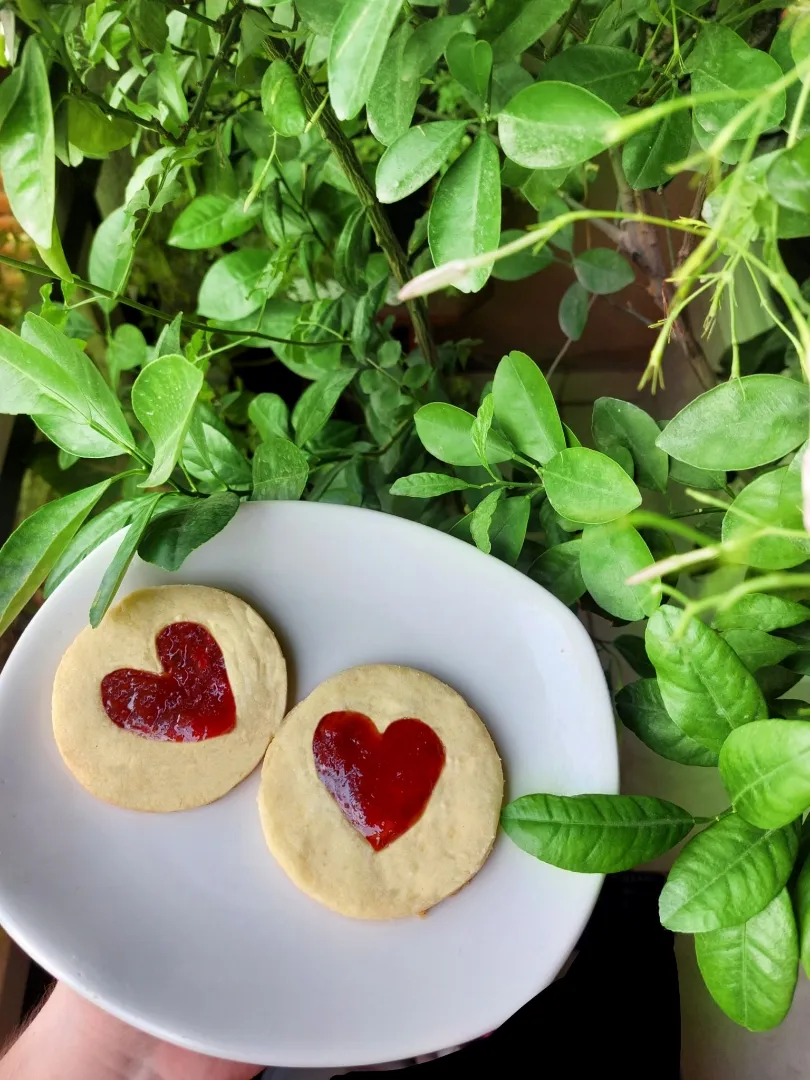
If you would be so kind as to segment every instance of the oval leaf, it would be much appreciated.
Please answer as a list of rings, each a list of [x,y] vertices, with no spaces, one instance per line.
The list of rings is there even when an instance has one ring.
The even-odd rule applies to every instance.
[[[272,61],[263,76],[261,86],[261,96],[262,110],[275,131],[283,137],[293,137],[302,134],[306,126],[308,117],[295,72],[284,60],[277,59]]]
[[[588,90],[612,106],[617,108],[627,103],[644,84],[649,72],[648,66],[640,61],[638,56],[633,50],[607,45],[581,44],[567,48],[551,58],[541,69],[539,79],[545,81],[551,80],[573,84]]]
[[[346,0],[336,22],[331,37],[328,67],[330,100],[339,120],[348,120],[357,115],[367,100],[378,70],[389,38],[404,0]]]
[[[425,449],[435,457],[449,464],[460,466],[478,466],[480,462],[472,442],[471,433],[475,418],[470,413],[449,404],[434,402],[420,408],[414,416],[417,433]],[[490,465],[512,459],[512,450],[496,432],[490,431],[487,442],[487,454]]]
[[[674,722],[666,711],[657,681],[653,678],[645,678],[625,686],[616,696],[615,702],[617,712],[624,725],[657,754],[685,765],[708,767],[717,765],[718,755],[686,735]]]
[[[649,584],[627,585],[627,578],[652,564],[654,559],[645,541],[634,527],[621,521],[603,525],[589,525],[583,530],[580,560],[582,576],[588,592],[600,607],[609,613],[626,621],[636,621],[652,614],[660,603],[660,596],[652,590]]]
[[[536,363],[523,352],[513,351],[501,360],[495,372],[492,393],[497,421],[506,435],[517,449],[543,464],[566,447],[562,426],[553,396],[546,380]]]
[[[294,443],[285,438],[272,437],[258,446],[253,459],[253,483],[252,500],[295,500],[299,499],[307,483],[309,468],[306,456]]]
[[[689,841],[673,865],[659,899],[659,913],[662,924],[673,931],[692,933],[714,930],[743,923],[764,909],[783,889],[790,875],[798,848],[798,832],[793,826],[764,832],[733,814],[716,822]]]
[[[620,291],[636,279],[631,266],[618,252],[608,248],[593,248],[583,252],[574,258],[574,268],[578,281],[588,292],[605,295]]]
[[[243,209],[243,200],[233,199],[223,195],[207,194],[196,197],[175,220],[167,244],[186,250],[202,250],[221,245],[237,238],[251,229],[261,211],[261,206],[255,203],[247,214]]]
[[[393,203],[418,190],[439,170],[460,141],[466,129],[465,121],[440,121],[411,128],[384,151],[377,168],[376,187],[378,199],[384,203]]]
[[[653,491],[666,492],[668,475],[668,456],[655,445],[659,434],[658,424],[644,410],[633,404],[616,398],[601,397],[594,404],[592,418],[592,432],[598,449],[620,462],[619,451],[624,450],[631,454],[637,483]]]
[[[550,592],[566,606],[571,606],[584,594],[585,588],[580,567],[581,540],[577,539],[561,543],[550,548],[540,556],[531,566],[528,573],[531,578]]]
[[[792,529],[804,534],[799,478],[785,467],[757,476],[737,496],[723,519],[721,536],[724,542],[736,544],[726,552],[728,560],[765,570],[785,569],[798,565],[810,557],[810,538],[761,534],[767,528]]]
[[[257,287],[272,257],[269,251],[251,248],[241,248],[222,257],[212,264],[206,273],[200,286],[198,301],[198,313],[207,318],[224,321],[234,321],[248,316],[261,305],[263,294]]]
[[[440,473],[425,472],[399,478],[393,483],[389,490],[391,495],[419,498],[429,498],[443,495],[452,492],[476,488],[477,486],[459,478]]]
[[[419,78],[407,78],[403,77],[404,65],[404,52],[413,30],[409,23],[403,22],[392,35],[387,45],[367,101],[367,120],[372,133],[377,140],[385,146],[390,146],[408,130],[422,86]]]
[[[781,597],[760,593],[749,593],[741,597],[730,606],[717,612],[712,624],[713,628],[720,631],[735,629],[757,629],[767,632],[796,626],[810,619],[810,609],[804,605]]]
[[[516,844],[542,861],[572,871],[591,873],[609,873],[628,869],[661,855],[687,836],[695,824],[693,817],[680,807],[660,799],[639,796],[599,795],[562,796],[540,794],[524,796],[508,804],[502,812],[501,823],[504,830]]]
[[[629,513],[641,503],[641,496],[636,486],[619,465],[604,454],[582,447],[572,447],[561,451],[546,464],[543,474],[543,480],[550,503],[559,514],[573,521],[588,524],[602,524]]]
[[[153,442],[154,458],[151,474],[140,486],[155,487],[167,481],[177,461],[190,423],[195,402],[203,384],[202,372],[180,355],[167,355],[155,360],[140,372],[132,387],[131,396],[133,411]]]
[[[334,410],[341,395],[351,382],[355,375],[355,369],[340,369],[320,379],[304,391],[295,406],[292,415],[292,424],[295,434],[295,441],[300,446],[306,445],[324,426]]]
[[[732,732],[724,744],[720,756],[720,769],[725,784],[737,812],[748,821],[762,828],[780,828],[801,815],[810,805],[810,722],[798,720],[761,720]]]
[[[536,83],[520,91],[499,114],[498,131],[503,151],[512,160],[525,167],[543,169],[577,165],[593,157],[608,146],[607,129],[619,117],[611,106],[587,90],[565,83],[548,81]]]
[[[138,547],[139,557],[170,571],[177,571],[191,551],[205,543],[222,530],[234,516],[240,505],[239,495],[231,492],[221,492],[202,499],[193,499],[152,519]]]

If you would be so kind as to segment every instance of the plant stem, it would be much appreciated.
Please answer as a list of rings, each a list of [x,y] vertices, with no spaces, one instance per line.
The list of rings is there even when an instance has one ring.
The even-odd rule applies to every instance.
[[[242,12],[243,6],[240,1],[230,11],[227,15],[227,29],[221,42],[215,58],[209,66],[196,98],[187,122],[182,128],[182,139],[186,136],[189,130],[195,129],[201,117],[210,88],[219,68],[230,52],[239,31],[239,18]]]
[[[202,23],[216,30],[220,29],[218,23],[214,20],[200,13],[189,4],[184,3],[177,0],[165,0],[166,6],[174,10],[177,10],[182,12],[192,19]]]
[[[577,12],[582,0],[573,0],[567,11],[560,21],[558,31],[550,47],[546,52],[545,57],[547,61],[557,53],[561,47],[566,33],[570,24]]]
[[[297,70],[298,65],[291,63],[297,72],[297,77],[309,117],[315,118],[324,139],[330,147],[361,203],[365,208],[379,245],[385,255],[392,274],[399,289],[410,279],[411,273],[406,254],[392,228],[389,219],[367,179],[352,143],[344,133],[333,110],[305,70]],[[426,362],[433,367],[437,366],[437,350],[430,331],[426,302],[420,297],[405,302],[412,321],[416,341]],[[264,47],[271,58],[291,62],[292,54],[284,43],[266,37]]]
[[[335,343],[330,341],[310,341],[287,338],[271,335],[257,329],[251,330],[213,325],[200,320],[183,316],[180,321],[188,328],[230,335],[262,339],[271,342],[308,347],[321,347]],[[125,296],[119,295],[76,276],[72,276],[72,283],[94,294],[119,303],[165,322],[171,322],[175,316]],[[0,264],[53,281],[63,282],[59,275],[43,267],[0,254]]]

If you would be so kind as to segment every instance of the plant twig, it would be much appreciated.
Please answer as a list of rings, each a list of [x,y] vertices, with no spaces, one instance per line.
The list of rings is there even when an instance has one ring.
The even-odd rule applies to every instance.
[[[166,6],[174,10],[181,11],[190,18],[206,25],[216,30],[220,29],[219,24],[214,20],[202,14],[189,4],[181,2],[178,0],[165,0]]]
[[[547,61],[557,53],[561,47],[566,33],[570,24],[577,12],[582,0],[572,0],[571,4],[559,23],[558,31],[551,45],[544,55]]]
[[[182,129],[181,138],[185,137],[189,131],[195,129],[201,117],[209,91],[219,68],[226,59],[233,45],[239,30],[239,18],[242,12],[243,6],[240,1],[230,11],[227,15],[228,24],[215,58],[209,67],[199,90],[188,119]]]
[[[406,254],[394,232],[387,215],[369,183],[352,143],[344,133],[332,108],[305,70],[297,70],[298,65],[293,64],[308,114],[312,119],[316,118],[321,134],[333,152],[342,170],[354,189],[356,195],[365,208],[377,241],[385,255],[392,274],[399,289],[410,279],[411,273]],[[437,366],[438,356],[429,325],[427,303],[421,298],[405,301],[413,325],[416,341],[426,362],[433,367]],[[292,54],[285,43],[266,37],[265,48],[271,59],[280,59],[290,62]]]

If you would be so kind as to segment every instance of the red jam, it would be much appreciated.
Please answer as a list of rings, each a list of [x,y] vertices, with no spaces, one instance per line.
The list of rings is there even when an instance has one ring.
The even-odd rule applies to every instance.
[[[404,718],[391,723],[381,734],[369,717],[358,712],[339,711],[327,714],[320,720],[313,737],[313,754],[317,773],[351,825],[365,838],[375,851],[380,851],[410,829],[421,817],[442,771],[445,761],[445,748],[433,729],[418,719]]]
[[[198,742],[233,731],[236,721],[236,707],[220,646],[204,626],[193,622],[175,622],[165,627],[156,636],[157,654],[163,668],[163,674],[128,668],[116,669],[101,680],[101,700],[107,715],[118,727],[151,740],[181,742]]]

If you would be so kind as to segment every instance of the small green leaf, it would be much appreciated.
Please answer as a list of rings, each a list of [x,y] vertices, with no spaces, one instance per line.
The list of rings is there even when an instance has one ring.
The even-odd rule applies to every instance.
[[[577,539],[561,543],[551,547],[536,559],[529,569],[528,574],[532,579],[545,588],[567,606],[574,604],[586,591],[580,567],[581,540]]]
[[[488,555],[491,550],[490,530],[495,511],[504,494],[503,490],[496,490],[488,494],[475,508],[470,519],[470,534],[476,547]]]
[[[514,565],[519,557],[525,541],[531,505],[530,497],[522,495],[505,498],[496,506],[489,532],[492,555],[510,565]]]
[[[432,18],[419,25],[406,43],[403,55],[402,78],[408,80],[418,79],[429,71],[444,53],[449,43],[459,32],[467,19],[465,14],[459,15],[444,15]]]
[[[317,34],[328,38],[331,34],[335,24],[344,4],[344,0],[295,0],[295,6],[303,19]]]
[[[616,710],[624,725],[652,750],[661,756],[685,765],[705,767],[717,766],[718,755],[684,733],[667,713],[656,678],[643,678],[624,687],[615,697]]]
[[[240,500],[237,494],[230,492],[222,492],[200,499],[190,500],[179,507],[157,516],[152,519],[138,547],[138,553],[142,559],[170,571],[177,570],[192,551],[212,538],[228,524],[239,508]]]
[[[470,433],[472,442],[480,462],[485,468],[489,469],[488,456],[488,439],[494,417],[494,398],[491,393],[484,396],[478,410]]]
[[[491,43],[496,62],[508,60],[518,56],[536,42],[568,9],[571,0],[500,0],[490,6],[482,27],[482,35]]]
[[[96,105],[83,99],[71,96],[67,103],[67,124],[69,141],[86,156],[95,157],[106,157],[109,153],[127,146],[132,140],[137,129],[134,123],[117,117],[111,117],[102,112]]]
[[[798,645],[783,638],[773,636],[761,630],[745,628],[738,628],[723,632],[722,637],[735,651],[749,671],[753,673],[763,667],[770,667],[778,664],[799,650]]]
[[[544,169],[573,166],[588,160],[604,150],[608,144],[607,128],[619,118],[612,107],[588,91],[566,83],[538,82],[520,91],[499,114],[498,131],[503,151],[512,160],[529,168]]]
[[[301,449],[288,439],[272,435],[258,446],[253,459],[253,489],[251,500],[298,500],[305,489],[309,473],[309,468],[306,456]]]
[[[102,482],[41,506],[21,523],[0,549],[0,635],[7,629],[50,572],[90,512],[115,478],[110,478]]]
[[[276,132],[283,137],[294,137],[302,134],[306,126],[308,117],[295,72],[285,60],[277,59],[272,61],[263,76],[261,86],[261,98],[262,110]]]
[[[367,100],[379,68],[389,38],[404,0],[346,0],[332,32],[328,64],[330,100],[339,120],[349,120],[357,115]]]
[[[466,128],[465,121],[440,121],[412,127],[384,151],[377,168],[376,181],[377,196],[382,203],[390,203],[398,201],[422,187],[441,167],[461,140]]]
[[[672,458],[669,463],[669,479],[683,486],[701,490],[714,491],[724,489],[727,481],[726,472],[717,470],[703,470]]]
[[[391,486],[389,490],[391,495],[418,498],[430,498],[440,496],[451,492],[475,489],[479,486],[461,479],[444,474],[431,472],[422,472],[399,478]]]
[[[661,855],[687,836],[695,824],[693,816],[674,804],[656,798],[620,795],[596,795],[562,796],[540,794],[524,796],[510,803],[502,810],[501,823],[504,830],[516,844],[542,861],[569,870],[584,873],[608,873],[626,870]]]
[[[256,427],[262,440],[266,441],[274,437],[289,438],[289,408],[281,397],[274,393],[261,393],[252,399],[248,407],[248,415],[250,420]]]
[[[803,213],[810,213],[810,139],[806,138],[793,147],[785,150],[777,156],[767,173],[767,185],[770,193],[781,206]]]
[[[565,448],[547,462],[544,470],[543,480],[550,503],[559,514],[573,521],[590,524],[602,524],[629,513],[641,503],[641,496],[635,484],[615,461],[603,454],[584,447]]]
[[[417,433],[425,449],[436,458],[451,465],[468,466],[479,465],[479,460],[471,439],[471,431],[475,419],[470,413],[451,405],[439,402],[432,402],[419,409],[414,417]],[[510,460],[513,452],[510,446],[495,431],[490,431],[487,445],[489,463],[493,464]]]
[[[497,149],[487,133],[481,133],[468,149],[452,164],[440,181],[431,203],[428,225],[428,236],[431,254],[436,266],[458,259],[474,257],[497,248],[501,227],[501,195],[499,158]],[[463,292],[476,292],[483,288],[491,273],[491,264],[469,271],[453,284]]]
[[[531,276],[550,265],[553,260],[552,252],[547,245],[543,245],[538,251],[527,248],[512,255],[500,259],[493,265],[492,276],[499,280],[510,281],[516,281]],[[517,229],[509,229],[502,232],[500,238],[498,246],[502,247],[511,242],[526,235],[525,230]]]
[[[758,569],[773,570],[789,568],[800,564],[810,557],[810,538],[773,535],[761,535],[763,529],[788,529],[804,533],[802,518],[800,478],[784,467],[756,477],[737,496],[723,519],[722,541],[739,545],[727,552],[727,558],[731,561],[749,565]]]
[[[639,60],[639,56],[632,50],[614,46],[591,44],[579,44],[566,49],[551,58],[542,68],[539,76],[540,80],[552,80],[576,85],[589,91],[616,108],[625,105],[646,82],[650,67]]]
[[[92,283],[116,294],[120,294],[126,285],[133,245],[134,219],[126,211],[124,207],[120,207],[103,220],[96,231],[91,246],[88,263],[88,274]],[[107,298],[99,298],[98,303],[104,310],[109,311],[115,306],[115,302]]]
[[[367,117],[369,128],[376,139],[385,146],[389,146],[408,131],[422,87],[420,78],[404,78],[404,51],[414,30],[408,22],[403,22],[395,31],[389,40],[368,97],[367,106]]]
[[[810,805],[810,722],[799,720],[761,720],[744,726],[731,733],[724,743],[720,756],[721,775],[737,812],[750,823],[762,828],[780,828],[801,815]]]
[[[660,595],[653,591],[649,584],[627,585],[627,578],[652,564],[654,559],[646,543],[635,528],[625,522],[613,522],[603,525],[589,525],[583,530],[580,559],[582,574],[587,590],[599,606],[609,613],[627,621],[635,621],[651,615],[660,604]]]
[[[544,464],[566,447],[565,439],[556,405],[545,378],[536,363],[523,352],[513,351],[501,360],[497,367],[493,383],[493,398],[496,417],[503,431],[517,449]]]
[[[296,443],[300,446],[306,445],[324,426],[334,410],[341,395],[347,388],[356,374],[356,369],[347,368],[338,370],[325,376],[306,389],[294,407],[292,415],[292,422]]]
[[[451,75],[470,93],[475,97],[483,100],[486,96],[493,64],[493,55],[492,48],[488,41],[476,39],[473,35],[466,33],[459,33],[448,42],[446,49],[446,59]]]
[[[626,287],[636,279],[631,266],[619,253],[609,248],[591,248],[574,257],[574,268],[578,281],[587,291],[601,295],[615,293]]]
[[[659,899],[659,913],[662,924],[670,930],[688,933],[710,931],[741,924],[760,912],[779,894],[788,881],[798,849],[798,832],[793,826],[764,832],[733,814],[719,820],[689,841],[674,863]]]
[[[91,551],[130,522],[144,500],[151,500],[152,496],[144,495],[129,499],[125,499],[114,503],[84,523],[66,547],[54,565],[45,583],[44,592],[47,597]]]
[[[261,206],[254,203],[248,212],[243,211],[243,199],[233,199],[223,195],[205,194],[197,197],[187,206],[175,221],[167,241],[168,245],[187,250],[203,250],[226,243],[241,236],[253,227],[261,212]]]
[[[779,375],[754,374],[720,384],[693,400],[668,423],[658,440],[658,446],[672,457],[703,470],[737,471],[755,468],[776,460],[798,447],[807,437],[809,409],[808,388],[806,384]]]
[[[138,327],[130,323],[121,323],[115,330],[109,343],[107,354],[107,364],[110,381],[113,387],[117,386],[121,372],[129,371],[142,366],[147,362],[148,351],[144,335]]]
[[[680,627],[684,613],[670,605],[663,605],[653,614],[647,625],[645,638],[647,653],[655,668],[664,705],[671,718],[686,735],[718,753],[732,729],[767,716],[767,708],[758,685],[736,654],[720,635],[695,618],[689,619],[685,628]]]
[[[573,341],[577,341],[582,337],[588,317],[590,296],[579,282],[575,282],[568,287],[560,302],[558,320],[562,332]]]
[[[112,560],[105,571],[90,608],[89,621],[93,628],[97,627],[114,599],[157,505],[164,496],[161,491],[143,498]]]
[[[795,888],[795,908],[799,926],[800,957],[806,976],[810,970],[810,857],[805,857],[797,878]]]
[[[179,355],[167,355],[155,360],[140,372],[132,387],[131,396],[133,411],[152,441],[154,449],[153,465],[149,476],[140,486],[153,488],[167,481],[177,461],[190,423],[195,402],[203,384],[202,371]]]
[[[796,626],[810,619],[810,609],[804,605],[781,597],[760,593],[749,593],[739,598],[731,606],[719,611],[712,622],[713,629],[724,631],[735,629],[758,629],[765,632]]]
[[[156,92],[159,105],[164,105],[180,124],[186,124],[189,118],[188,105],[185,96],[175,55],[168,44],[164,52],[153,54],[153,60]]]
[[[636,673],[643,678],[655,679],[655,669],[647,656],[643,638],[631,633],[619,635],[612,642],[613,646]]]
[[[624,450],[630,454],[638,484],[653,491],[666,492],[668,476],[668,456],[655,445],[659,434],[658,424],[644,410],[633,404],[616,398],[601,397],[594,404],[592,418],[592,431],[597,447],[604,453],[621,463],[617,451]]]
[[[786,1017],[791,1005],[797,978],[799,953],[796,923],[788,890],[783,889],[763,910],[742,924],[694,935],[698,965],[705,983],[716,1003],[736,1023],[753,1031],[766,1031],[776,1026]]]
[[[272,257],[269,251],[245,247],[224,256],[212,264],[206,273],[200,286],[198,301],[198,313],[207,318],[224,321],[234,321],[248,316],[259,307],[265,294],[258,287]]]
[[[645,128],[630,137],[624,145],[622,152],[622,166],[629,185],[636,190],[646,190],[656,188],[669,182],[674,176],[668,169],[688,156],[692,138],[692,124],[689,110],[683,109],[669,114],[658,123]],[[667,101],[679,96],[677,91],[673,91]]]
[[[182,313],[178,313],[172,321],[164,324],[154,348],[154,353],[149,362],[167,355],[174,355],[182,353],[181,340]]]
[[[182,451],[182,464],[189,474],[201,482],[201,490],[210,492],[227,488],[244,491],[250,488],[252,481],[251,468],[243,453],[225,433],[206,421],[202,406],[198,404],[193,415]]]

